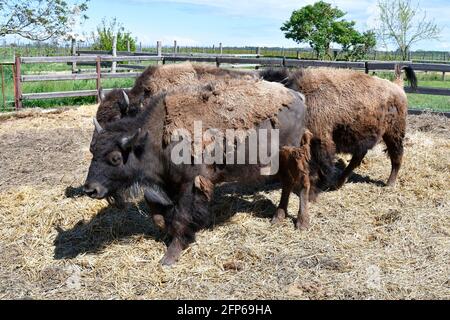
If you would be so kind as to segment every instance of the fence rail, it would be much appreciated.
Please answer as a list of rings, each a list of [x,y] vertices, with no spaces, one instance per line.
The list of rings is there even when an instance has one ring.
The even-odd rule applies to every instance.
[[[119,56],[106,55],[107,51],[78,51],[78,55],[72,56],[37,57],[16,57],[13,64],[14,74],[14,86],[15,108],[21,109],[23,100],[30,100],[77,97],[97,96],[103,79],[135,78],[139,76],[141,72],[130,72],[130,70],[143,70],[147,66],[136,64],[130,64],[131,62],[140,63],[145,61],[162,63],[173,62],[181,62],[185,61],[215,63],[217,66],[228,65],[263,67],[324,67],[347,68],[366,71],[365,72],[385,70],[393,71],[398,63],[403,66],[411,65],[417,71],[450,72],[450,65],[431,63],[396,62],[374,61],[356,62],[304,60],[280,58],[269,58],[258,55],[191,55],[163,54],[159,47],[158,54],[127,53],[119,52]],[[96,80],[96,89],[60,92],[22,93],[22,84],[28,82],[51,81],[62,81],[66,80]],[[85,73],[30,75],[21,75],[21,68],[22,64],[41,64],[43,63],[62,63],[95,66],[95,72]],[[412,93],[450,96],[450,89],[421,87],[414,90],[406,86],[405,91]],[[116,73],[102,71],[102,66],[107,67],[114,62],[121,62],[125,64],[119,64]]]

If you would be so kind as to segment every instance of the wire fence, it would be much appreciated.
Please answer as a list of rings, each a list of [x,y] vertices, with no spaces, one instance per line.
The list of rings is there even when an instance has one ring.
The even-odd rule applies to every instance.
[[[0,48],[0,79],[1,83],[0,100],[0,111],[9,111],[15,109],[22,98],[21,94],[16,91],[23,87],[30,96],[42,97],[42,93],[54,92],[86,91],[89,95],[80,96],[72,95],[70,101],[60,102],[57,97],[51,101],[38,101],[31,103],[30,99],[23,101],[26,106],[41,106],[45,107],[53,103],[64,103],[68,104],[89,99],[94,100],[94,78],[90,78],[88,74],[97,74],[101,71],[91,71],[96,66],[95,55],[111,55],[109,51],[94,51],[90,43],[77,43],[75,49],[71,43],[57,45],[45,44],[8,45],[4,44]],[[117,55],[130,57],[155,55],[159,54],[163,62],[185,61],[185,60],[210,62],[218,64],[228,60],[240,67],[248,67],[258,65],[264,66],[263,60],[272,65],[283,65],[292,66],[317,64],[317,66],[329,64],[333,61],[317,61],[312,51],[307,49],[256,47],[228,47],[220,45],[207,47],[179,46],[175,43],[171,46],[167,45],[147,46],[138,45],[135,52],[120,51]],[[412,52],[410,56],[416,70],[424,72],[441,73],[438,80],[445,81],[450,69],[449,52],[433,52]],[[361,64],[361,69],[366,68],[366,72],[374,70],[391,70],[393,61],[401,61],[399,53],[393,52],[373,52],[367,55],[366,61],[354,62],[340,62],[345,67],[354,68],[354,64]],[[126,75],[110,77],[102,71],[102,76],[109,78],[106,82],[113,87],[127,86],[132,84],[133,79],[126,79],[127,76],[136,76],[133,70],[142,70],[150,63],[155,63],[145,59],[132,62],[133,58],[127,58],[118,64],[119,72],[130,73]],[[18,56],[42,59],[49,58],[56,58],[55,62],[51,59],[47,63],[25,64],[21,65],[17,74],[17,64],[14,58]],[[446,89],[447,85],[440,83],[441,88],[421,88],[422,91],[417,93],[448,96]],[[94,56],[94,61],[74,63],[61,62],[64,57],[74,56],[80,58],[84,55]],[[447,100],[441,99],[439,109],[448,110],[450,106],[445,106]],[[111,68],[111,62],[102,61],[100,68]],[[389,64],[380,69],[372,69],[375,65],[379,67],[384,64]],[[49,77],[64,81],[58,82],[47,78]],[[336,57],[339,62],[339,52]],[[79,73],[85,75],[73,75]]]
[[[220,43],[216,45],[206,46],[177,46],[176,53],[183,54],[199,53],[208,54],[258,54],[269,57],[276,57],[297,58],[311,60],[316,59],[316,55],[311,49],[305,48],[262,47],[250,46],[241,47],[233,46],[223,46]],[[50,43],[17,43],[9,44],[4,41],[0,48],[0,61],[12,61],[16,55],[29,57],[38,56],[68,56],[72,55],[72,48],[70,42],[54,44]],[[409,56],[409,60],[420,62],[435,62],[450,63],[450,52],[442,51],[412,51]],[[403,58],[400,53],[395,51],[370,51],[362,60],[398,61]],[[156,45],[145,46],[138,42],[136,51],[147,53],[156,53],[157,49]],[[79,42],[76,44],[77,50],[93,50],[93,43],[87,42]],[[162,46],[162,53],[174,53],[174,44]],[[343,60],[344,58],[340,50],[333,50],[333,55],[336,60]]]

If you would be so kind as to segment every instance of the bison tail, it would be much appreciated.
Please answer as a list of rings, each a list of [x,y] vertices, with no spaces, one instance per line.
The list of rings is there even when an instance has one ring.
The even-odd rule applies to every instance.
[[[288,70],[285,68],[279,69],[269,68],[271,69],[264,70],[259,72],[260,77],[264,80],[271,82],[276,82],[284,84],[286,84],[289,79],[290,75]]]
[[[402,68],[405,72],[407,80],[411,83],[410,84],[412,89],[415,90],[417,89],[418,83],[417,77],[415,72],[411,66],[405,66]]]
[[[405,72],[406,77],[410,84],[412,89],[415,90],[417,89],[418,83],[417,77],[415,72],[411,66],[405,66],[401,67],[397,64],[395,67],[396,77],[396,83],[403,87],[403,82],[402,71],[406,71]]]

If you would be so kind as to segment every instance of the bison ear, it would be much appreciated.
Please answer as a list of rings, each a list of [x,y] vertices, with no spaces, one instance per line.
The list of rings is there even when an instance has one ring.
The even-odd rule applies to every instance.
[[[206,197],[208,201],[211,200],[214,189],[214,186],[212,182],[208,179],[202,176],[196,176],[194,182],[194,187],[199,191]]]
[[[144,195],[145,198],[147,202],[160,205],[164,207],[168,207],[173,206],[173,202],[164,190],[157,185],[152,185],[150,186],[145,188]]]
[[[138,141],[139,137],[141,133],[141,129],[139,128],[137,132],[134,135],[130,136],[123,137],[120,141],[120,145],[123,150],[131,150],[135,146]]]

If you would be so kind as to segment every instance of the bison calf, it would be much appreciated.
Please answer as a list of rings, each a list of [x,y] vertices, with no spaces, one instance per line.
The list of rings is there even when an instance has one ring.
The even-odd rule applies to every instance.
[[[310,146],[310,142],[313,134],[307,129],[302,138],[300,147],[285,146],[281,148],[279,156],[280,168],[284,169],[279,173],[279,177],[282,184],[282,193],[280,203],[272,222],[273,223],[278,223],[286,217],[289,200],[291,192],[295,191],[299,194],[300,202],[299,210],[296,225],[299,230],[306,230],[309,226],[309,215],[308,210],[310,186],[309,167],[309,162],[311,161]]]

